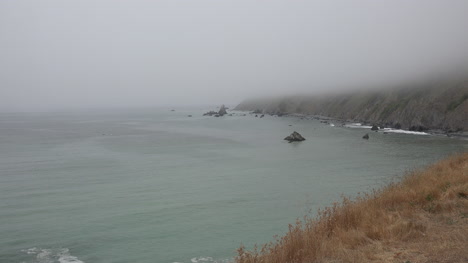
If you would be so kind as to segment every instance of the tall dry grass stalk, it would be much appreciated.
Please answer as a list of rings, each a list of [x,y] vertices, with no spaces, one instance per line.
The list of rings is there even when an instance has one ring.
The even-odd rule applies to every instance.
[[[241,246],[237,251],[236,263],[272,263],[305,262],[404,262],[401,257],[410,258],[419,262],[429,262],[441,255],[443,250],[456,248],[449,253],[458,253],[453,261],[468,262],[468,152],[448,158],[425,169],[406,175],[401,182],[389,185],[383,189],[362,195],[353,200],[344,198],[342,202],[319,211],[315,218],[307,217],[290,225],[287,234],[267,244],[249,251]],[[449,224],[450,220],[455,223]]]

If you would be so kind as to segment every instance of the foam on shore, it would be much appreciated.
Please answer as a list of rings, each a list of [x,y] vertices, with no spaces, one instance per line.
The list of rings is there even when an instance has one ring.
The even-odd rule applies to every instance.
[[[413,135],[430,135],[430,134],[425,132],[411,131],[399,129],[385,128],[383,130],[379,130],[379,131],[383,131],[389,133],[410,134]],[[373,127],[371,126],[363,125],[360,123],[353,123],[345,125],[345,127],[350,128],[355,128],[370,129]]]

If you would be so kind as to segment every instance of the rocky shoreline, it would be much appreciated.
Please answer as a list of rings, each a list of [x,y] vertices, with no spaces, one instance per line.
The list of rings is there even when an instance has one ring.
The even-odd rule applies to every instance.
[[[351,120],[346,120],[325,116],[308,114],[296,113],[265,113],[260,110],[255,110],[253,111],[248,111],[249,115],[256,116],[258,117],[259,114],[265,115],[273,117],[296,118],[303,120],[313,120],[318,121],[323,124],[333,126],[353,128],[360,128],[374,132],[383,132],[384,134],[393,133],[398,133],[411,134],[422,135],[445,136],[455,138],[468,140],[468,132],[462,131],[453,132],[447,131],[440,129],[403,129],[400,127],[390,127],[380,126],[374,123],[366,122],[358,122]],[[245,116],[248,114],[241,114],[238,116]],[[245,112],[247,111],[236,110],[239,112]]]
[[[336,120],[366,124],[374,126],[418,132],[441,133],[456,136],[464,136],[468,130],[468,76],[464,79],[443,80],[435,82],[422,83],[388,89],[356,90],[337,94],[307,95],[287,95],[279,97],[269,97],[246,100],[236,106],[234,110],[247,111],[254,111],[258,114],[270,114],[280,116],[294,114],[303,114],[309,116],[325,116]]]
[[[314,120],[326,125],[353,128],[363,128],[363,130],[369,130],[373,132],[383,132],[384,134],[393,133],[400,133],[422,135],[444,136],[468,140],[468,132],[461,130],[456,131],[439,129],[429,129],[422,126],[412,126],[407,129],[403,129],[398,123],[395,125],[389,125],[377,124],[380,122],[361,122],[354,120],[348,120],[320,115],[301,113],[270,112],[261,109],[249,110],[240,110],[236,108],[228,113],[228,109],[224,104],[220,106],[218,111],[212,110],[203,114],[203,116],[211,116],[215,117],[230,116],[245,116],[250,115],[260,119],[266,116],[277,117],[281,117],[298,118],[302,120]],[[364,136],[363,139],[368,139],[370,136]],[[292,140],[296,142],[301,140]]]

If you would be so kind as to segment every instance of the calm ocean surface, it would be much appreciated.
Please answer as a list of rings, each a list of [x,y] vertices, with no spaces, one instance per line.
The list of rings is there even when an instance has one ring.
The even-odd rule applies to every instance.
[[[284,233],[295,219],[340,199],[340,195],[353,195],[385,184],[399,178],[403,173],[454,153],[468,150],[468,142],[444,137],[416,135],[375,133],[357,128],[334,127],[315,121],[289,117],[266,117],[261,119],[250,116],[201,117],[202,113],[210,109],[177,110],[173,113],[167,109],[88,111],[69,113],[0,113],[0,262],[5,263],[64,263],[123,262],[127,263],[224,262],[235,256],[235,249],[242,243],[248,247],[271,240],[274,235]],[[303,142],[290,144],[282,139],[293,131],[299,131],[307,140]],[[371,135],[368,141],[360,138],[367,132]]]

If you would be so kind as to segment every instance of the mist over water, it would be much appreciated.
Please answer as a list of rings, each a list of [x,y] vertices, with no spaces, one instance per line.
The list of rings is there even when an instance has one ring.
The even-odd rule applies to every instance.
[[[287,231],[287,225],[297,218],[340,199],[342,194],[351,196],[398,179],[405,172],[429,163],[453,153],[467,150],[467,141],[435,136],[371,133],[368,141],[360,138],[367,130],[326,125],[318,121],[266,116],[261,119],[252,116],[201,117],[207,109],[177,109],[173,113],[170,109],[94,111],[59,113],[0,113],[0,233],[0,262],[143,262],[223,262],[234,257],[236,248],[242,243],[247,246],[270,241],[273,236]],[[307,139],[303,142],[290,144],[282,139],[296,129]]]
[[[234,105],[253,97],[297,96],[328,93],[339,94],[355,89],[379,89],[396,86],[421,87],[444,78],[457,85],[468,79],[468,0],[329,1],[165,0],[83,0],[77,1],[25,0],[21,1],[0,1],[0,262],[25,263],[157,262],[168,263],[227,262],[233,258],[237,246],[269,242],[274,235],[283,234],[294,220],[339,200],[341,195],[352,196],[398,179],[406,172],[457,152],[467,151],[467,141],[415,132],[387,130],[388,134],[371,132],[369,141],[361,138],[367,132],[359,126],[324,125],[318,121],[266,116],[262,119],[251,116],[202,117],[203,113],[214,108],[196,105]],[[466,97],[447,99],[446,112],[465,105]],[[294,131],[300,132],[307,141],[289,144],[282,139]]]
[[[468,69],[467,1],[460,0],[444,1],[427,0],[411,1],[292,1],[218,1],[212,0],[190,1],[124,1],[107,0],[59,1],[55,0],[31,1],[0,1],[0,111],[37,111],[72,108],[218,104],[223,103],[237,103],[250,97],[346,90],[350,88],[380,88],[413,81],[437,78],[461,72],[466,76]]]

